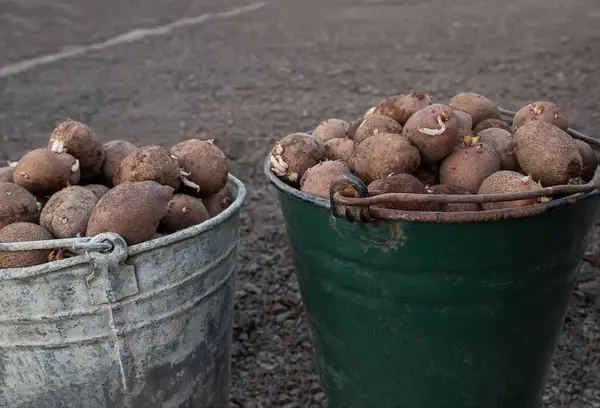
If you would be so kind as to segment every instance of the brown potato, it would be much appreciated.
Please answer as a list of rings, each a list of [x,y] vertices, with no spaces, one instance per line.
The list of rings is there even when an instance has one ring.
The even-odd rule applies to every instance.
[[[532,120],[519,127],[513,137],[516,149],[516,157],[520,166],[526,174],[532,175],[533,179],[539,182],[545,187],[568,183],[570,179],[580,177],[583,169],[582,159],[574,139],[561,129],[547,122],[536,120]]]
[[[418,150],[410,143],[406,137],[397,134],[385,133],[381,133],[367,139],[362,143],[357,146],[349,164],[351,168],[367,185],[375,180],[385,178],[391,174],[408,173],[412,173],[416,171],[421,162],[421,157]]]
[[[479,143],[470,147],[458,149],[450,155],[441,163],[440,170],[440,180],[441,184],[451,185],[461,187],[473,194],[476,194],[482,182],[488,177],[501,169],[500,161],[500,157],[496,151],[488,145]]]
[[[91,237],[101,233],[110,232],[120,234],[130,246],[150,240],[156,232],[159,223],[167,213],[169,203],[174,191],[171,187],[162,185],[154,181],[142,181],[140,182],[125,182],[116,186],[101,198],[91,214],[87,227],[86,236]]]
[[[46,149],[36,149],[26,154],[18,163],[15,168],[13,176],[13,181],[35,195],[42,196],[49,196],[62,189],[68,186],[78,184],[80,177],[80,163],[76,158],[67,153],[56,153]]]
[[[598,166],[598,161],[597,156],[595,152],[590,145],[583,141],[582,140],[574,139],[579,151],[580,155],[582,159],[582,166],[583,168],[581,177],[586,183],[592,180]]]
[[[91,184],[83,186],[83,187],[93,192],[97,198],[98,200],[104,196],[109,190],[109,188],[104,185],[98,184]]]
[[[351,172],[346,162],[339,160],[332,161],[330,160],[319,163],[306,171],[300,182],[300,189],[304,192],[325,199],[329,199],[330,193],[330,186],[332,179],[340,175],[351,174]]]
[[[473,126],[475,126],[484,120],[490,118],[501,119],[501,114],[497,105],[486,97],[477,93],[469,92],[463,92],[456,95],[449,101],[448,106],[453,109],[462,111],[470,114],[472,118]]]
[[[375,180],[368,185],[369,195],[373,195],[387,193],[401,193],[428,194],[425,186],[415,177],[409,174],[395,174],[381,179]],[[412,202],[395,202],[395,203],[376,205],[375,208],[393,209],[409,211],[428,211],[430,207],[430,203]]]
[[[317,137],[324,143],[331,139],[338,138],[344,138],[351,124],[343,120],[335,118],[326,120],[322,121],[313,131],[313,136]]]
[[[299,186],[301,179],[306,171],[320,162],[324,157],[324,146],[319,140],[304,133],[293,133],[278,141],[270,153],[271,171],[286,183],[296,187]]]
[[[533,190],[542,189],[541,186],[530,178],[514,171],[503,170],[494,173],[485,179],[478,190],[478,194],[493,194],[516,193]],[[512,201],[482,203],[481,205],[484,210],[488,210],[526,206],[534,204],[541,200],[537,198]]]
[[[224,152],[210,140],[206,141],[197,139],[190,139],[179,143],[172,147],[172,151],[179,161],[179,165],[185,172],[184,186],[193,188],[200,197],[207,197],[215,194],[225,186],[228,180],[229,168],[229,162]]]
[[[438,162],[451,153],[453,149],[458,143],[459,128],[458,119],[454,111],[447,106],[440,104],[432,104],[420,110],[411,116],[404,127],[403,133],[420,152],[424,162],[429,163],[434,163]]]
[[[350,158],[353,153],[355,148],[355,144],[353,140],[346,138],[334,138],[327,141],[324,145],[324,157],[329,160],[343,160],[349,162]]]
[[[509,132],[503,129],[494,127],[483,130],[478,133],[479,141],[490,146],[495,149],[500,156],[502,170],[510,170],[517,171],[519,167],[515,154],[515,149],[513,141],[513,135]]]
[[[37,224],[26,222],[17,222],[6,226],[0,230],[0,242],[5,243],[11,243],[33,241],[42,241],[55,239],[50,232]],[[28,267],[48,263],[50,250],[29,250],[31,251],[8,252],[0,251],[0,269],[7,268],[17,268]]]
[[[14,167],[6,166],[8,167],[1,167],[0,170],[0,182],[13,182],[13,179]]]
[[[134,152],[137,148],[135,145],[129,142],[121,140],[113,140],[104,144],[103,148],[105,152],[106,158],[101,168],[99,176],[99,182],[110,188],[114,187],[113,179],[118,172],[119,167],[124,158]]]
[[[208,212],[211,218],[217,216],[232,204],[232,200],[228,197],[226,192],[226,188],[224,188],[214,195],[207,197],[201,199]]]
[[[486,129],[493,128],[499,128],[507,131],[512,134],[514,133],[512,127],[505,121],[501,119],[494,118],[490,118],[482,121],[477,124],[474,129],[473,133],[476,135],[482,131]]]
[[[58,125],[51,134],[48,146],[48,150],[60,153],[64,150],[75,158],[79,160],[81,172],[81,181],[89,180],[99,174],[102,165],[105,159],[105,153],[102,145],[95,132],[88,125],[69,119],[67,119]]]
[[[40,225],[46,229],[57,238],[72,238],[85,236],[88,221],[92,212],[99,200],[93,192],[83,187],[77,186],[71,186],[57,192],[51,196],[42,209],[40,216]]]
[[[155,181],[160,184],[172,187],[175,191],[178,190],[181,183],[180,178],[179,162],[170,150],[158,145],[152,145],[143,147],[137,149],[122,160],[116,175],[113,180],[114,186],[125,182],[148,181]]]
[[[397,95],[382,100],[374,109],[373,113],[384,115],[389,117],[403,126],[414,113],[423,108],[432,104],[432,99],[429,95],[415,92]]]
[[[39,214],[36,199],[34,196],[22,187],[11,182],[0,182],[0,230],[11,223],[24,222],[37,223],[39,219]]]
[[[513,128],[515,131],[526,123],[533,120],[543,121],[554,125],[566,132],[568,128],[568,120],[564,112],[554,103],[547,101],[538,101],[522,107],[515,115],[513,122]]]
[[[389,133],[402,134],[402,126],[397,122],[385,115],[371,114],[365,118],[357,129],[354,139],[356,145],[358,145],[373,135],[385,133]]]
[[[209,214],[201,199],[190,196],[186,194],[175,194],[169,202],[167,213],[160,223],[160,228],[167,233],[173,233],[202,223],[210,218]]]
[[[432,203],[432,210],[442,212],[455,212],[476,211],[480,211],[481,209],[478,203]],[[471,195],[471,193],[464,188],[452,185],[438,184],[430,187],[428,190],[429,193],[437,195]]]

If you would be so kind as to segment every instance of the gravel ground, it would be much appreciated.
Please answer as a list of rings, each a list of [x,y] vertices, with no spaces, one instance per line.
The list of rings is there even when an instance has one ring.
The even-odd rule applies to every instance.
[[[332,117],[355,118],[386,95],[407,90],[423,90],[442,102],[463,89],[484,93],[503,107],[515,109],[534,99],[550,99],[565,107],[573,127],[593,136],[600,123],[600,112],[596,107],[600,78],[600,12],[595,0],[545,1],[517,0],[503,4],[494,1],[390,0],[272,0],[254,11],[236,16],[221,15],[171,32],[126,44],[111,46],[0,78],[0,158],[17,160],[24,151],[42,145],[55,124],[68,117],[90,123],[106,141],[120,137],[135,142],[172,144],[186,137],[213,138],[231,159],[232,172],[245,182],[250,192],[244,213],[235,316],[232,407],[321,407],[326,405],[313,362],[312,352],[283,223],[274,194],[262,176],[261,160],[273,142],[291,132],[313,128],[321,119]],[[0,0],[0,67],[38,56],[68,50],[74,46],[100,42],[131,29],[164,24],[179,18],[228,10],[253,3],[233,0],[133,0],[126,2],[82,1]],[[600,303],[598,297],[600,254],[600,231],[595,231],[554,360],[545,397],[546,408],[600,407]]]

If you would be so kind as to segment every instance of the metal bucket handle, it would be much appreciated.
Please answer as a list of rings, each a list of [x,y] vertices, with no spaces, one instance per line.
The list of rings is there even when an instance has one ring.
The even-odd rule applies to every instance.
[[[126,241],[117,233],[104,233],[90,238],[74,238],[39,241],[34,241],[7,243],[0,243],[0,251],[13,252],[36,250],[46,250],[67,249],[79,255],[85,254],[90,267],[91,273],[85,277],[91,302],[95,304],[102,304],[118,301],[138,293],[139,289],[134,265],[125,264],[128,257]]]
[[[514,193],[471,195],[452,195],[397,193],[390,193],[369,195],[366,185],[361,179],[353,175],[341,175],[332,180],[330,190],[330,208],[334,217],[368,222],[373,214],[378,219],[453,223],[490,221],[504,219],[528,217],[571,204],[584,199],[600,195],[600,182],[592,182],[581,185],[561,185],[530,191]],[[565,194],[569,196],[555,200],[523,207],[497,209],[493,210],[460,212],[409,211],[368,207],[376,205],[407,202],[432,203],[481,203],[515,201],[520,200],[546,197]],[[600,147],[600,141],[582,134],[569,128],[568,134],[595,147]],[[506,122],[512,122],[515,112],[500,108]]]
[[[74,253],[85,252],[99,252],[104,253],[111,252],[114,247],[114,243],[104,234],[89,238],[75,238],[59,239],[40,241],[34,241],[7,243],[0,243],[0,251],[11,252],[15,252],[35,250],[52,250],[57,248],[68,249]]]
[[[231,174],[228,174],[228,194],[233,194],[236,198],[226,209],[219,214],[202,223],[171,234],[132,246],[128,246],[125,240],[117,233],[105,233],[92,237],[87,237],[8,243],[0,243],[0,252],[16,252],[34,250],[49,250],[66,249],[78,255],[58,262],[53,262],[22,268],[16,268],[0,269],[0,280],[33,277],[81,264],[88,264],[91,272],[85,277],[92,304],[104,304],[121,300],[139,293],[135,267],[127,263],[129,257],[191,238],[217,227],[240,211],[246,199],[246,189],[242,182]]]
[[[331,184],[330,195],[331,211],[334,216],[338,218],[344,218],[349,221],[358,220],[362,222],[371,222],[369,207],[362,207],[337,204],[333,197],[346,197],[340,194],[344,192],[352,194],[353,197],[360,199],[370,196],[369,195],[367,187],[361,179],[353,175],[345,175],[337,178]]]

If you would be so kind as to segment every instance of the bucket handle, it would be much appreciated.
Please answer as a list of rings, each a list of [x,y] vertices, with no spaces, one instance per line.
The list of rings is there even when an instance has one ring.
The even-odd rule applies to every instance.
[[[330,208],[333,215],[337,218],[344,218],[349,221],[357,220],[361,222],[371,222],[370,210],[368,206],[359,207],[346,204],[335,199],[340,196],[344,197],[341,193],[351,194],[355,198],[360,200],[368,197],[369,195],[367,187],[363,181],[358,177],[353,175],[344,175],[334,179],[331,184],[330,193]]]
[[[561,185],[530,191],[514,193],[471,195],[446,195],[402,193],[375,193],[370,196],[366,185],[361,179],[353,175],[342,175],[334,178],[330,185],[330,207],[332,215],[337,218],[344,218],[351,221],[369,222],[372,216],[383,220],[432,221],[453,223],[468,222],[480,222],[514,218],[521,218],[543,213],[550,210],[566,206],[581,200],[600,196],[600,182],[593,180],[586,184],[576,185]],[[503,208],[491,210],[455,212],[423,211],[409,211],[368,207],[376,205],[408,202],[431,203],[481,203],[515,201],[526,199],[538,199],[539,203],[522,207]],[[581,140],[595,148],[600,148],[600,140],[588,136],[569,128],[566,132],[575,139]],[[511,120],[517,113],[513,111],[499,107],[501,114]],[[569,196],[556,200],[547,200],[543,199],[560,194]]]
[[[368,188],[363,181],[354,175],[340,175],[333,179],[330,186],[330,208],[334,217],[367,222],[371,219],[371,214],[377,218],[391,220],[457,222],[488,221],[511,218],[520,218],[542,213],[552,209],[573,203],[599,194],[600,183],[596,182],[580,185],[562,185],[516,193],[457,195],[453,195],[402,193],[375,193],[369,197]],[[536,198],[540,199],[560,194],[565,194],[569,196],[555,201],[540,200],[542,203],[521,207],[517,207],[480,211],[450,212],[426,211],[410,211],[376,208],[370,208],[370,206],[386,204],[410,202],[429,203],[484,203],[514,201]]]
[[[67,249],[73,252],[97,252],[106,253],[112,251],[115,245],[108,239],[105,237],[97,236],[90,238],[73,238],[49,240],[6,243],[0,243],[0,251],[11,252],[17,252],[33,250],[53,250],[58,248],[63,249]]]
[[[115,233],[105,233],[89,238],[73,238],[50,240],[7,243],[0,243],[0,251],[15,252],[34,250],[51,250],[50,257],[56,249],[67,249],[76,253],[84,252],[88,259],[91,272],[85,279],[91,303],[97,305],[115,302],[139,293],[135,265],[130,265],[125,262],[128,258],[127,243],[121,236]]]

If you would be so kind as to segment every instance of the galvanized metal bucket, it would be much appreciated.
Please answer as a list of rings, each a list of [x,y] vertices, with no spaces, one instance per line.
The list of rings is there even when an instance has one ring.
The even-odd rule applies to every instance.
[[[370,197],[363,182],[354,176],[342,176],[332,183],[330,200],[319,199],[287,186],[271,172],[267,156],[264,165],[266,176],[277,190],[287,229],[316,356],[330,408],[538,408],[541,403],[541,394],[552,356],[577,277],[578,270],[597,211],[600,186],[597,181],[587,185],[555,187],[541,191],[540,196],[563,194],[552,201],[521,208],[455,213],[404,211],[376,208],[376,204],[411,200],[451,202],[513,201],[535,194],[448,196],[404,194],[386,194]],[[571,130],[571,136],[591,142],[599,142]],[[355,197],[342,196],[350,191]]]
[[[230,174],[227,191],[234,202],[220,214],[199,225],[144,243],[128,247],[119,235],[106,233],[90,239],[59,240],[8,244],[0,244],[0,250],[47,249],[62,247],[85,251],[83,255],[34,267],[0,270],[0,408],[151,408],[228,407],[229,401],[230,361],[237,245],[239,232],[239,213],[247,196],[244,185]]]

